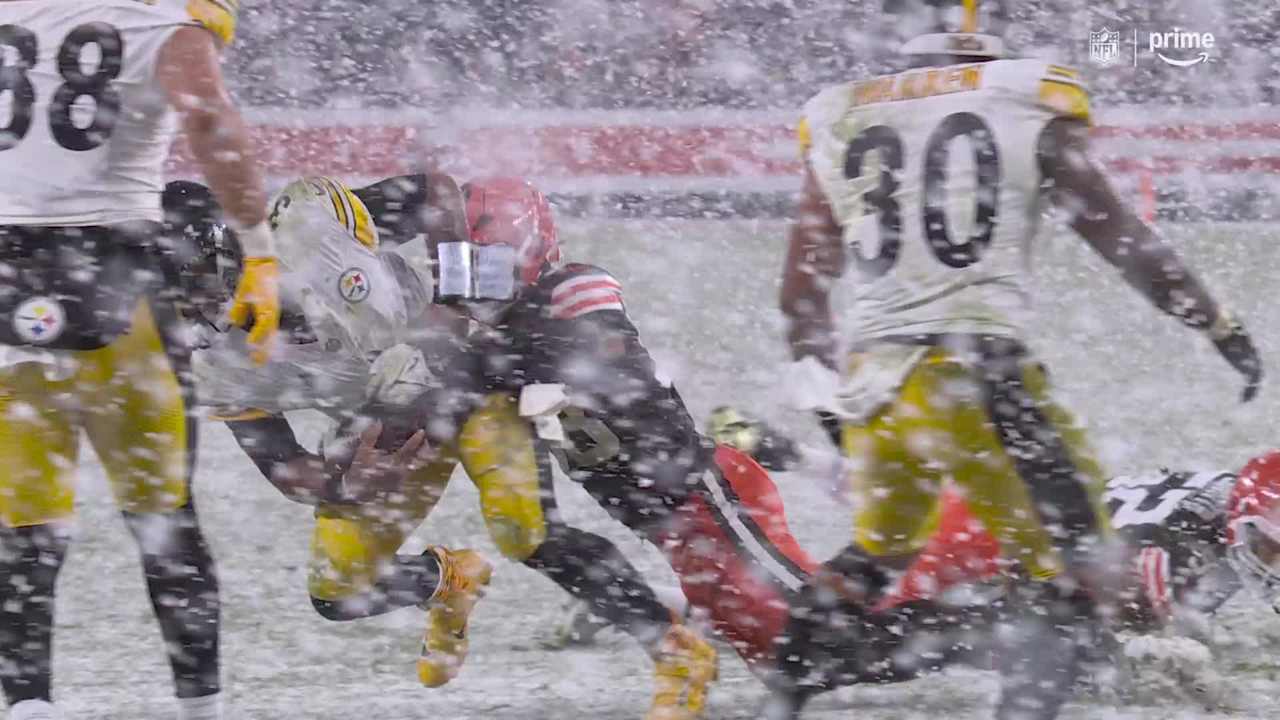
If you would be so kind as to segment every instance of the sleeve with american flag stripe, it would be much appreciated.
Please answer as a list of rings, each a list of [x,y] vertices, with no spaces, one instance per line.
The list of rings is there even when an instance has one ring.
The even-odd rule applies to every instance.
[[[604,270],[593,269],[572,276],[562,281],[552,289],[550,311],[553,318],[561,320],[569,320],[593,313],[608,311],[625,312],[621,284]]]
[[[1155,546],[1147,546],[1140,550],[1136,560],[1140,586],[1143,594],[1156,618],[1162,622],[1168,619],[1172,612],[1172,601],[1170,563],[1169,553],[1165,549]]]

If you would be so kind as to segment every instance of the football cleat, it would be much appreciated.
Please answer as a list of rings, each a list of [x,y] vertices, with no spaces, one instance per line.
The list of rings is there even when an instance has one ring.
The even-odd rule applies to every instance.
[[[645,720],[693,720],[700,716],[705,707],[708,688],[718,675],[717,653],[711,645],[685,625],[673,624],[661,642],[655,662],[655,695]]]
[[[428,549],[439,559],[440,577],[437,589],[427,606],[428,620],[417,668],[419,680],[427,687],[441,687],[456,677],[465,659],[468,648],[467,627],[469,616],[489,583],[492,575],[492,565],[477,552],[465,549],[451,550],[439,546]]]

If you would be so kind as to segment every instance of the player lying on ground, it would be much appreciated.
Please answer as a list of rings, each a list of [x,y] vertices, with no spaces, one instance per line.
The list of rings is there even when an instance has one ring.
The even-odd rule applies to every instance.
[[[1118,476],[1108,481],[1103,497],[1113,527],[1125,544],[1119,561],[1127,568],[1115,630],[1128,633],[1152,633],[1180,619],[1192,627],[1244,587],[1266,604],[1280,608],[1280,452],[1274,451],[1250,460],[1240,472],[1177,472],[1165,470],[1138,476]],[[930,527],[936,527],[921,553],[872,609],[848,607],[840,620],[841,632],[828,634],[827,643],[808,657],[813,675],[827,689],[847,684],[899,682],[964,658],[984,663],[990,656],[985,628],[1001,620],[1004,592],[1014,563],[1001,556],[998,541],[969,510],[960,492],[948,487]],[[713,422],[708,434],[747,453],[758,454],[776,470],[794,469],[800,457],[792,443],[757,420],[729,411],[732,422]],[[986,598],[981,605],[972,604],[975,596]],[[767,475],[755,480],[767,484]]]
[[[1024,344],[1030,255],[1042,203],[1055,200],[1080,236],[1158,308],[1203,334],[1245,379],[1245,400],[1257,393],[1262,367],[1248,335],[1214,299],[1167,244],[1120,200],[1088,153],[1089,100],[1076,71],[1032,59],[1004,59],[1008,13],[999,0],[885,0],[887,30],[900,32],[908,71],[830,87],[806,103],[799,130],[806,178],[791,235],[781,300],[794,357],[821,379],[821,404],[840,415],[857,505],[853,543],[809,587],[812,611],[798,616],[789,636],[825,635],[825,613],[842,614],[834,598],[858,607],[874,604],[888,587],[889,574],[907,566],[919,551],[945,479],[962,487],[970,507],[1026,575],[1011,603],[1021,607],[1020,633],[1006,633],[997,719],[1052,720],[1069,695],[1087,631],[1105,617],[1116,578],[1108,557],[1113,539],[1100,498],[1104,477],[1077,424],[1050,396],[1047,375]],[[844,283],[849,306],[833,311],[830,296],[835,284]],[[792,669],[801,695],[811,668],[800,662]]]
[[[0,264],[6,269],[0,301],[0,600],[0,681],[13,720],[46,720],[60,716],[52,701],[52,642],[56,583],[71,537],[82,435],[94,447],[129,532],[137,543],[151,605],[164,639],[181,718],[220,718],[219,590],[213,559],[201,531],[192,494],[197,431],[188,367],[190,357],[177,314],[185,300],[175,282],[177,263],[160,235],[164,167],[175,129],[180,127],[197,162],[243,235],[249,256],[232,312],[256,318],[252,352],[261,359],[276,328],[275,265],[263,183],[241,116],[225,91],[219,55],[235,34],[237,3],[211,0],[45,0],[0,3],[0,79],[5,109],[0,141]],[[124,717],[124,708],[97,707],[95,717]]]
[[[549,464],[536,450],[532,427],[508,393],[477,392],[481,377],[457,343],[463,336],[455,310],[432,303],[431,283],[406,272],[375,273],[380,264],[405,265],[395,253],[375,253],[354,240],[363,236],[404,242],[422,234],[425,177],[394,178],[351,193],[334,181],[312,180],[292,184],[276,203],[275,219],[282,249],[285,343],[263,384],[229,358],[225,368],[216,348],[197,354],[200,387],[214,391],[208,400],[256,410],[228,423],[240,444],[272,481],[292,498],[319,505],[310,587],[317,610],[330,619],[347,620],[429,602],[437,577],[451,578],[446,556],[405,558],[395,554],[407,534],[428,515],[459,461],[480,490],[482,512],[495,543],[506,556],[542,572],[635,636],[655,659],[656,683],[653,718],[684,718],[696,715],[716,667],[713,649],[674,620],[629,562],[606,539],[568,526],[558,519]],[[340,419],[363,413],[395,427],[395,443],[421,441],[417,428],[425,428],[433,443],[431,462],[418,470],[406,464],[408,447],[399,450],[400,460],[378,451],[375,430],[363,436],[350,469],[329,450],[317,456],[299,446],[286,419],[261,415],[301,407],[323,407]],[[424,684],[439,685],[455,676],[465,654],[465,610],[453,612],[454,622],[441,623],[434,607],[419,671]],[[384,339],[372,332],[393,317],[397,294],[421,309]],[[529,239],[546,244],[538,261],[549,261],[558,250],[552,235],[534,234]],[[445,233],[426,232],[432,248],[466,245]],[[360,222],[337,233],[342,211],[352,211]],[[312,238],[311,244],[294,248],[295,239]],[[451,265],[440,273],[449,282]],[[260,394],[244,393],[256,384]]]

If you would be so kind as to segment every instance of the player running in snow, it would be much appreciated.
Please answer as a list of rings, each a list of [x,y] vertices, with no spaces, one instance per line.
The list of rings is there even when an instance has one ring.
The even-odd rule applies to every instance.
[[[1076,71],[1033,59],[1007,59],[1002,33],[1009,15],[997,0],[886,0],[885,9],[913,69],[829,88],[806,103],[799,130],[806,171],[801,203],[792,231],[781,297],[793,353],[833,396],[826,407],[842,416],[845,450],[855,465],[853,484],[860,495],[853,543],[811,584],[810,611],[800,614],[791,634],[800,638],[825,634],[826,614],[875,604],[889,586],[890,573],[905,568],[922,548],[945,477],[960,485],[970,506],[1029,580],[1008,600],[1021,608],[1019,628],[999,654],[1004,682],[995,717],[1052,720],[1069,695],[1078,666],[1078,644],[1110,596],[1112,534],[1101,506],[1103,475],[1070,416],[1049,398],[1047,376],[1022,342],[1029,253],[1041,201],[1053,198],[1070,216],[1070,225],[1155,306],[1204,334],[1246,379],[1245,400],[1257,391],[1262,369],[1248,334],[1212,297],[1167,244],[1123,204],[1088,153],[1089,100]],[[849,274],[851,305],[834,314],[829,299],[832,285]],[[836,317],[841,318],[852,352],[842,357],[837,349]],[[804,686],[810,669],[802,662],[793,669],[798,688]],[[959,152],[968,162],[960,173]]]

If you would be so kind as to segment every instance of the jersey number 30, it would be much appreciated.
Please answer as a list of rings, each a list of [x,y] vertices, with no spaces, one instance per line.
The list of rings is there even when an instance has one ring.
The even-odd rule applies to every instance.
[[[930,136],[926,145],[923,172],[923,218],[924,236],[935,257],[950,268],[964,268],[978,261],[982,252],[991,242],[997,213],[1000,172],[999,154],[991,130],[979,116],[965,111],[948,115]],[[868,127],[851,141],[846,154],[844,174],[848,180],[862,177],[864,161],[869,151],[879,151],[881,168],[878,186],[866,193],[865,199],[877,212],[881,237],[877,256],[869,258],[860,252],[853,253],[863,274],[873,277],[884,275],[896,264],[901,248],[902,219],[900,206],[895,194],[899,186],[897,178],[906,165],[902,140],[892,128],[882,125]],[[953,243],[947,226],[946,205],[946,188],[950,141],[961,136],[968,137],[974,150],[977,176],[976,210],[973,231],[964,243]]]
[[[57,88],[48,104],[49,125],[53,139],[61,147],[74,151],[87,151],[99,147],[109,138],[120,109],[120,95],[112,83],[122,73],[123,41],[116,27],[100,22],[78,25],[64,38],[57,55],[57,69],[64,82]],[[11,93],[11,100],[8,124],[0,128],[0,151],[11,149],[21,142],[30,129],[36,92],[27,72],[38,62],[38,38],[31,30],[10,24],[0,26],[0,94]],[[79,126],[71,118],[75,104],[83,97],[92,98],[94,105],[93,113],[87,125]],[[86,75],[81,66],[81,51],[88,45],[97,45],[100,59],[94,72]],[[9,62],[12,58],[5,48],[15,49],[16,62]]]

